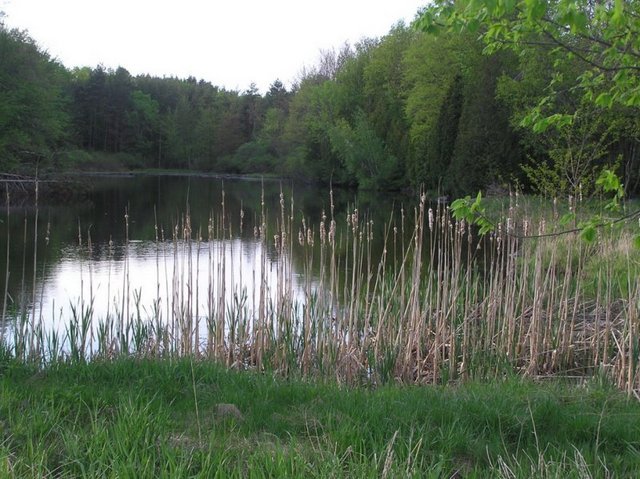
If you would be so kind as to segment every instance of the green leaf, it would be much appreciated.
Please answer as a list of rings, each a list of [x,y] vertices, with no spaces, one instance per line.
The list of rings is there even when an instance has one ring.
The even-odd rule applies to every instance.
[[[580,233],[580,237],[585,241],[589,243],[593,243],[595,241],[596,235],[596,229],[594,225],[592,224],[588,224],[582,229]]]
[[[516,4],[516,0],[502,0],[502,4],[504,7],[505,13],[508,14],[512,13],[515,9]]]
[[[450,208],[455,219],[457,220],[461,220],[463,219],[469,222],[473,222],[473,215],[471,209],[469,205],[470,201],[470,197],[468,196],[464,198],[455,199],[451,204]]]
[[[633,239],[633,244],[636,249],[640,249],[640,234],[638,235],[636,235]]]
[[[573,33],[582,32],[586,29],[587,19],[586,15],[582,12],[574,12],[571,19],[570,26]]]
[[[624,188],[622,183],[618,175],[613,171],[609,169],[604,169],[596,180],[596,185],[602,189],[606,193],[614,193],[614,202],[624,197]]]
[[[606,92],[599,94],[595,101],[595,103],[599,106],[603,107],[612,108],[611,107],[613,103],[613,97],[610,93]]]
[[[530,20],[538,20],[542,18],[545,14],[547,9],[547,3],[543,0],[525,0],[527,16]]]
[[[480,208],[482,199],[482,195],[480,191],[479,191],[477,195],[476,199],[473,204],[472,207],[473,210],[476,210]]]
[[[550,123],[548,119],[546,117],[534,122],[533,127],[533,131],[536,133],[542,133],[546,131],[550,125]]]
[[[575,220],[575,213],[566,213],[560,218],[559,223],[561,226],[565,226]]]
[[[494,229],[492,224],[483,222],[483,223],[484,224],[480,225],[479,234],[481,236],[483,236]]]
[[[635,107],[639,107],[640,105],[640,91],[632,91],[627,95],[625,103],[626,106]]]
[[[480,22],[476,19],[474,18],[469,21],[467,25],[467,30],[472,33],[473,33],[477,32],[480,27]]]
[[[612,23],[619,26],[624,22],[624,0],[615,0],[614,12],[611,18]]]

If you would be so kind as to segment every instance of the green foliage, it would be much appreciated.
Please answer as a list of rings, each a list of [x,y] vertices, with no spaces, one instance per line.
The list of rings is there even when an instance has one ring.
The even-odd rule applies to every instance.
[[[599,170],[613,149],[631,143],[637,145],[638,136],[623,125],[636,123],[640,94],[640,78],[638,74],[640,15],[638,1],[601,3],[594,7],[589,2],[526,0],[500,2],[479,0],[452,3],[440,1],[427,8],[417,23],[418,27],[426,31],[477,32],[485,45],[485,53],[494,54],[499,51],[509,50],[519,54],[520,73],[501,82],[500,94],[512,108],[512,123],[535,134],[528,139],[533,163],[526,168],[530,180],[543,191],[556,189],[556,195],[571,188],[574,195],[579,184],[592,185]],[[625,168],[625,182],[636,184],[637,172]],[[535,135],[542,135],[542,151],[536,151],[535,143],[541,141]],[[635,156],[632,152],[624,162],[632,162]]]
[[[406,50],[403,62],[405,70],[404,79],[406,95],[405,112],[409,126],[409,147],[406,170],[413,186],[424,185],[434,190],[442,187],[442,180],[447,174],[446,170],[458,129],[460,111],[463,100],[464,77],[462,73],[479,53],[469,46],[474,44],[471,38],[461,35],[444,35],[437,37],[425,35],[417,35]]]
[[[406,156],[408,144],[408,124],[404,111],[405,86],[404,79],[405,70],[403,63],[405,54],[416,33],[402,24],[398,24],[383,38],[377,47],[371,51],[370,58],[363,71],[363,101],[360,108],[367,113],[368,121],[378,137],[382,139],[389,156],[398,161]],[[393,169],[388,171],[393,174]],[[391,176],[387,179],[392,180]]]
[[[493,223],[486,218],[485,207],[482,202],[482,195],[480,191],[472,203],[470,195],[464,198],[460,198],[453,201],[450,206],[453,217],[457,220],[463,220],[469,224],[475,225],[479,227],[479,234],[482,236],[494,230],[495,227]]]
[[[621,181],[618,175],[613,171],[605,168],[600,174],[595,182],[596,186],[600,189],[604,197],[609,199],[604,205],[604,210],[610,213],[620,213],[622,210],[622,202],[625,192]],[[588,220],[581,222],[578,226],[580,229],[580,235],[582,239],[589,243],[594,242],[597,236],[597,230],[604,228],[612,228],[622,226],[614,219],[606,218],[599,214],[594,214]]]
[[[397,159],[387,152],[383,141],[379,138],[362,111],[355,114],[355,124],[352,128],[345,120],[340,120],[330,132],[330,140],[334,152],[343,159],[348,172],[355,177],[360,187],[364,189],[383,189],[386,183],[394,178],[394,170],[397,170]]]
[[[68,114],[64,108],[67,101],[64,90],[66,72],[63,67],[44,53],[26,33],[16,30],[8,30],[0,21],[0,112],[0,170],[9,171],[34,169],[36,165],[50,159],[54,152],[62,146],[67,138]]]
[[[611,170],[605,168],[601,173],[595,183],[605,194],[613,195],[610,202],[605,205],[605,209],[616,212],[620,210],[621,204],[621,200],[623,199],[625,192],[621,181],[618,175]]]
[[[230,164],[236,167],[238,173],[268,173],[274,171],[276,162],[274,157],[270,154],[268,144],[260,141],[253,141],[240,146],[234,154]]]
[[[427,182],[426,186],[434,190],[441,187],[446,177],[453,158],[457,139],[460,128],[459,124],[464,102],[463,79],[458,74],[454,79],[447,95],[442,104],[435,129],[430,136],[430,146],[427,150],[426,167],[430,174],[424,178]]]
[[[598,220],[599,219],[595,218],[591,220],[580,224],[580,237],[588,243],[594,243],[597,234],[596,229],[598,225]]]
[[[482,0],[458,2],[454,8],[449,2],[439,1],[429,8],[419,21],[419,26],[424,29],[434,29],[442,26],[454,30],[478,30],[489,52],[507,48],[525,52],[527,46],[542,43],[563,51],[564,58],[577,58],[585,64],[585,73],[578,78],[579,86],[584,89],[585,98],[603,104],[619,103],[628,106],[640,106],[640,84],[638,76],[634,72],[634,67],[637,63],[639,43],[637,33],[640,28],[640,20],[637,14],[640,7],[636,1],[599,3],[594,7],[588,2],[576,2],[572,0],[516,0],[505,2],[499,1]]]
[[[580,105],[572,115],[555,114],[533,125],[538,141],[544,145],[549,159],[541,161],[532,158],[529,164],[523,165],[523,169],[535,190],[548,197],[567,196],[587,196],[595,192],[597,174],[609,161],[612,146],[619,134],[618,123],[609,112],[603,112],[588,105]],[[546,122],[556,117],[568,117],[569,121]],[[548,126],[543,130],[535,130],[542,122]]]

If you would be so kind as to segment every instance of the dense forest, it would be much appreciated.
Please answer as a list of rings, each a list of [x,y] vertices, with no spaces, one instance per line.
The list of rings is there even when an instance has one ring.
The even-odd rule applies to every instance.
[[[442,31],[436,35],[399,23],[380,39],[368,39],[330,51],[321,52],[316,66],[305,70],[289,90],[277,79],[263,95],[253,86],[242,92],[226,90],[193,78],[133,76],[123,67],[113,70],[102,66],[68,69],[45,52],[25,31],[11,30],[0,23],[0,172],[24,173],[86,169],[101,170],[153,168],[234,173],[271,174],[369,189],[425,189],[458,195],[482,189],[500,189],[509,183],[546,194],[585,194],[602,167],[614,168],[622,178],[629,194],[640,191],[640,122],[637,105],[588,103],[575,85],[575,79],[587,75],[592,67],[580,57],[558,53],[557,44],[530,41],[527,56],[505,48],[488,53],[479,36],[468,29]],[[553,128],[530,128],[527,123],[532,111],[549,98],[550,87],[553,91],[553,111],[572,122],[557,121]]]

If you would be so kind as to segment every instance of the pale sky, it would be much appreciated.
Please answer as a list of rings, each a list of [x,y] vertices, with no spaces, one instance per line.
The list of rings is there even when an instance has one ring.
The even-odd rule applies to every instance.
[[[102,64],[108,68],[124,67],[133,75],[148,73],[155,76],[195,77],[229,89],[244,90],[254,81],[263,92],[278,77],[289,87],[303,67],[316,65],[320,50],[337,49],[346,41],[353,44],[363,37],[379,37],[386,34],[397,21],[403,20],[408,24],[427,0],[226,0],[0,0],[0,9],[6,13],[5,24],[12,28],[26,29],[42,48],[69,68]]]

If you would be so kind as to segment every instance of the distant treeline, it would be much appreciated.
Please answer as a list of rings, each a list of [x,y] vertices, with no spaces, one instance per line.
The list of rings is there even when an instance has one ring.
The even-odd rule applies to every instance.
[[[27,33],[0,26],[0,170],[7,172],[77,168],[110,170],[115,167],[205,170],[223,173],[266,173],[373,189],[426,189],[456,194],[514,184],[551,194],[581,192],[603,166],[614,167],[624,177],[628,190],[638,192],[640,180],[640,122],[636,109],[586,107],[560,76],[552,83],[558,91],[554,108],[577,115],[573,124],[537,133],[521,126],[526,113],[548,92],[552,46],[538,46],[539,55],[522,59],[510,52],[483,55],[483,46],[467,34],[431,36],[400,24],[379,40],[368,39],[335,51],[322,51],[317,66],[303,72],[290,91],[277,79],[263,96],[254,86],[243,92],[226,90],[198,80],[130,75],[126,69],[84,68],[69,70],[49,56]],[[585,66],[579,60],[562,66],[568,79],[580,75]]]

